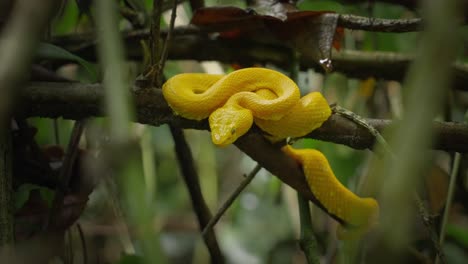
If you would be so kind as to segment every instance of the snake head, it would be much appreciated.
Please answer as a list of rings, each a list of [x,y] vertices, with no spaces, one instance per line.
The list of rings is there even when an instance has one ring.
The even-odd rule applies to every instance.
[[[230,106],[224,106],[214,111],[209,117],[209,122],[211,130],[211,135],[213,143],[218,146],[226,146],[234,142],[241,136],[249,130],[253,123],[253,118],[251,110],[232,105]]]

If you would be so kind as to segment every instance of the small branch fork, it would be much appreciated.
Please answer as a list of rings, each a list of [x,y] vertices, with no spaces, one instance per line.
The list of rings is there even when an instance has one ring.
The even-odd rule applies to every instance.
[[[205,228],[212,217],[211,213],[202,194],[199,178],[191,152],[182,129],[176,126],[170,125],[170,129],[175,145],[175,150],[183,178],[190,195],[192,204],[200,226],[201,231]],[[157,49],[153,48],[152,53],[152,62],[153,88],[161,87],[163,79],[163,71],[167,58],[175,22],[178,1],[174,1],[172,8],[171,18],[169,28],[162,49]],[[208,249],[212,263],[225,263],[225,260],[220,249],[214,230],[211,229],[204,233],[203,239]],[[159,21],[161,17],[160,9],[157,5],[162,1],[154,0],[154,11],[153,24],[158,24],[153,31],[152,47],[159,45]]]
[[[204,237],[211,232],[213,228],[222,216],[232,204],[235,200],[240,194],[250,183],[257,174],[261,169],[262,167],[258,164],[257,164],[254,169],[250,172],[236,189],[228,198],[215,214],[210,220],[203,230],[202,235]]]

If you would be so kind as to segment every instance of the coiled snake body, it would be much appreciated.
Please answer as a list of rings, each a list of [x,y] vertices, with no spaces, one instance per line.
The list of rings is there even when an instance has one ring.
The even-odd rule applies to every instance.
[[[169,79],[163,86],[163,94],[166,100],[175,113],[185,118],[199,120],[209,118],[212,139],[213,143],[219,146],[225,146],[233,142],[248,131],[254,122],[266,133],[271,141],[276,141],[290,137],[302,137],[323,124],[331,114],[331,110],[325,98],[319,92],[313,92],[301,98],[297,85],[288,77],[278,72],[262,68],[248,68],[235,71],[227,75],[216,75],[196,73],[179,74]],[[298,150],[286,145],[282,150],[301,164],[308,184],[312,192],[328,212],[343,222],[347,228],[341,230],[350,233],[361,234],[374,224],[379,212],[378,202],[371,198],[360,198],[343,186],[336,178],[332,171],[326,158],[318,150],[306,149]],[[342,232],[342,237],[346,238],[347,234]]]

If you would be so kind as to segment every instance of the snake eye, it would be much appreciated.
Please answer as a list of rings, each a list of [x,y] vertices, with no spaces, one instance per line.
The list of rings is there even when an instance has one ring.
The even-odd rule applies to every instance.
[[[230,131],[233,136],[236,132],[236,128],[231,128],[231,131]]]

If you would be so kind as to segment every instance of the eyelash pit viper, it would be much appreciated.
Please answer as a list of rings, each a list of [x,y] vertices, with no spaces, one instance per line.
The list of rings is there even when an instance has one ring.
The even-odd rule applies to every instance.
[[[218,75],[198,73],[183,73],[170,78],[163,86],[163,95],[171,108],[176,114],[188,119],[199,120],[209,118],[212,140],[215,145],[222,146],[228,145],[247,132],[254,122],[261,129],[268,134],[267,138],[273,142],[290,137],[294,138],[303,136],[322,125],[331,115],[331,110],[327,101],[320,93],[316,92],[309,93],[301,98],[299,88],[290,78],[276,71],[263,68],[245,68],[226,75]],[[338,236],[344,239],[359,236],[364,233],[376,223],[379,213],[378,203],[373,198],[360,198],[345,187],[337,180],[325,156],[320,151],[309,149],[295,149],[287,145],[281,149],[301,165],[310,189],[314,195],[327,211],[341,221],[345,226],[338,229]]]

